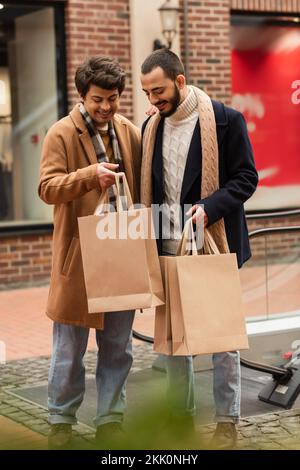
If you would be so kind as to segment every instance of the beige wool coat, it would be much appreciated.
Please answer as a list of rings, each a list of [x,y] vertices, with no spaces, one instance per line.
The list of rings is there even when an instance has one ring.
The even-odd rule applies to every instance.
[[[50,288],[46,313],[53,320],[60,323],[86,327],[103,328],[103,314],[89,314],[87,308],[87,302],[80,249],[77,218],[93,214],[101,193],[97,175],[97,160],[92,141],[82,119],[78,106],[77,104],[70,113],[51,127],[46,135],[43,146],[40,173],[40,180],[38,189],[39,195],[44,202],[54,205],[54,224],[52,270]],[[123,160],[128,183],[135,202],[139,200],[141,154],[141,138],[139,130],[123,116],[116,114],[113,119],[114,126]],[[105,273],[99,271],[99,283]]]

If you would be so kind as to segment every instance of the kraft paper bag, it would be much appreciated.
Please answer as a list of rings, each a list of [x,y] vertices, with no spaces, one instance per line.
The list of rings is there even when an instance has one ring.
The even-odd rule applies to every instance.
[[[238,268],[235,254],[220,254],[208,230],[204,231],[204,254],[198,254],[196,246],[192,241],[192,256],[185,256],[188,236],[186,227],[179,248],[180,256],[170,257],[164,257],[162,273],[165,285],[166,303],[160,310],[155,321],[160,323],[160,328],[155,325],[155,338],[154,347],[155,351],[171,355],[195,355],[231,351],[249,348],[242,303],[242,296]],[[165,344],[164,339],[167,335],[163,329],[162,319],[158,316],[165,317],[165,326],[170,320],[171,326],[171,336]]]
[[[161,269],[163,285],[165,292],[165,304],[157,307],[155,314],[155,321],[154,344],[154,350],[158,351],[163,354],[172,355],[172,339],[171,320],[170,307],[169,290],[165,288],[168,286],[167,270],[168,264],[167,265],[168,257],[159,257]]]
[[[123,210],[124,196],[126,194],[126,206],[131,207],[132,203],[131,197],[124,173],[117,173],[116,177],[117,197],[116,195],[117,212],[110,212],[78,218],[80,242],[89,313],[123,311],[141,308],[149,308],[164,304],[164,293],[153,225],[151,209],[137,209]],[[99,205],[101,211],[104,201],[102,196]]]

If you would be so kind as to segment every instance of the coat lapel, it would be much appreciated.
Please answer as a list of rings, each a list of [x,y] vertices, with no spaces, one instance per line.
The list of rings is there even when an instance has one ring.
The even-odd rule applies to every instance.
[[[163,169],[163,156],[162,152],[163,146],[163,139],[164,119],[161,119],[157,129],[156,139],[152,164],[152,175],[154,180],[154,184],[156,189],[155,194],[156,192],[156,203],[163,203],[164,197]]]
[[[70,117],[72,120],[76,128],[79,132],[79,139],[82,145],[88,160],[91,165],[97,163],[97,159],[93,144],[88,131],[86,128],[79,110],[79,106],[77,103],[74,107],[70,113]]]
[[[132,163],[132,159],[135,155],[131,156],[132,152],[128,127],[126,123],[119,115],[115,115],[113,121],[115,132],[117,137],[120,150],[124,166],[126,172],[126,176],[127,180],[133,199],[136,199],[133,193],[134,189],[134,181]]]
[[[228,118],[226,114],[224,104],[213,100],[212,99],[212,103],[215,115],[216,123],[217,136],[219,152],[219,155],[221,155],[221,148],[222,142],[226,133],[227,133],[228,127]]]
[[[79,135],[79,139],[81,142],[87,157],[90,164],[94,164],[97,163],[97,159],[96,154],[91,138],[87,129],[85,129],[84,132]]]
[[[180,200],[182,204],[184,202],[185,198],[194,182],[201,172],[201,166],[202,154],[201,149],[200,126],[198,119],[193,133],[193,134],[187,157],[185,169],[183,179]]]

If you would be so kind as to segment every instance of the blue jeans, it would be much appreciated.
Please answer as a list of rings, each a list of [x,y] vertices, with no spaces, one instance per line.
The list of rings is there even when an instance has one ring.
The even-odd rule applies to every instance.
[[[216,411],[215,420],[218,422],[227,422],[238,423],[240,415],[241,387],[240,360],[239,352],[234,352],[216,353],[212,355],[213,363],[213,391]],[[174,414],[181,415],[195,415],[194,384],[194,378],[193,361],[192,356],[166,356],[166,365],[168,385],[168,400],[172,409]],[[165,252],[162,254],[168,256],[173,256]]]
[[[213,361],[213,389],[216,412],[215,418],[216,422],[229,422],[236,423],[239,421],[240,413],[241,388],[240,383],[240,361],[239,352],[234,352],[216,353],[212,355]],[[166,363],[168,387],[167,395],[172,411],[175,415],[195,415],[194,384],[194,378],[193,361],[192,356],[166,356]]]
[[[98,347],[96,374],[97,398],[97,412],[93,422],[97,426],[110,422],[122,422],[126,404],[125,383],[133,361],[132,348],[132,327],[134,316],[134,310],[124,312],[112,312],[105,314],[104,330],[96,330],[96,339]],[[85,389],[85,369],[83,358],[86,351],[89,333],[89,329],[77,326],[60,324],[55,322],[53,326],[53,351],[49,373],[48,394],[49,424],[65,423],[77,424],[76,413],[83,400]]]

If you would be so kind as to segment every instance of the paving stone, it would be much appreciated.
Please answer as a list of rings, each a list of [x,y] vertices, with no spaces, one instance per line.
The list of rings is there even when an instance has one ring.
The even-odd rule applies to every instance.
[[[278,420],[279,416],[280,415],[278,413],[274,414],[269,413],[271,414],[260,415],[252,417],[249,417],[249,422],[257,424],[262,423],[270,422]]]
[[[273,443],[266,445],[268,446],[263,446],[259,448],[262,450],[282,450],[284,449],[281,445],[274,442],[271,442]]]
[[[36,411],[36,405],[34,404],[23,404],[22,407],[22,409],[27,411],[29,413],[34,411],[36,415],[37,414],[41,414],[39,415],[47,414],[47,413],[46,409],[45,411]]]
[[[26,420],[31,416],[21,411],[15,411],[10,413],[9,412],[9,417],[15,421],[21,423],[26,422]]]
[[[280,421],[284,421],[287,420],[290,422],[300,422],[300,415],[298,411],[294,415],[286,416],[284,413],[281,417],[280,415]]]
[[[287,437],[291,434],[290,433],[281,427],[276,428],[265,426],[264,426],[260,428],[260,429],[263,434],[271,435],[282,438]]]
[[[0,414],[6,415],[6,413],[10,413],[16,410],[16,408],[11,406],[6,406],[8,405],[4,406],[0,405]]]
[[[280,414],[280,418],[282,419],[290,417],[298,416],[299,418],[300,414],[300,410],[298,409],[293,409],[295,410],[290,410],[282,411]]]
[[[286,424],[281,426],[281,428],[287,431],[290,435],[295,436],[295,435],[298,436],[299,439],[300,435],[300,425],[298,425],[296,426],[291,423],[291,425],[288,425],[286,422]]]
[[[262,438],[254,439],[249,439],[250,442],[253,443],[260,448],[264,448],[265,449],[272,445],[273,441],[269,439],[264,439],[261,437]],[[277,445],[277,442],[276,443]]]
[[[43,417],[43,416],[47,416],[48,413],[49,412],[45,409],[38,408],[37,410],[35,406],[36,412],[35,410],[35,415]]]
[[[286,417],[279,419],[280,425],[284,426],[288,425],[290,427],[292,426],[296,428],[299,427],[300,427],[300,420],[299,416],[294,416],[290,417]]]
[[[276,442],[284,446],[286,446],[298,444],[300,448],[300,443],[297,437],[288,437],[290,438],[286,438],[280,439],[280,442],[278,439],[274,439],[274,442]]]
[[[261,450],[262,448],[263,447],[253,442],[250,440],[244,442],[244,444],[236,448],[239,450]]]
[[[256,425],[260,427],[275,428],[280,427],[280,423],[278,418],[277,420],[271,421],[267,421],[264,423],[255,423]]]
[[[300,450],[300,443],[298,442],[299,443],[295,443],[293,446],[292,444],[286,447],[284,447],[288,450]]]
[[[28,403],[21,399],[12,396],[7,392],[12,392],[14,388],[46,384],[50,363],[50,357],[45,356],[38,358],[33,358],[8,362],[4,367],[0,368],[0,381],[1,385],[0,398],[0,414],[10,417],[43,435],[47,435],[49,431],[49,425],[47,421],[47,411],[33,404]],[[243,418],[238,426],[238,442],[237,447],[242,450],[275,449],[300,449],[300,442],[297,436],[300,432],[300,409],[296,410],[284,410],[268,414]],[[152,345],[142,343],[134,346],[134,353],[135,357],[132,369],[133,373],[150,368],[157,354],[153,352]],[[94,436],[94,430],[85,424],[79,423],[73,430],[79,447],[93,442]],[[86,373],[94,377],[97,357],[96,350],[86,352],[85,359]],[[205,438],[209,439],[215,428],[215,424],[210,425],[197,426],[197,431],[202,439]]]
[[[240,432],[243,438],[249,438],[260,437],[262,435],[260,431],[260,430],[255,427],[253,427],[255,428],[250,430],[245,431],[241,430]]]
[[[44,424],[44,421],[37,419],[39,418],[34,418],[32,415],[32,417],[26,420],[27,421],[23,423],[32,429],[34,425],[43,424]]]
[[[31,427],[34,431],[39,432],[39,433],[44,435],[48,435],[50,427],[48,423],[38,424],[34,423]]]
[[[35,418],[35,420],[43,423],[48,422],[48,414],[47,414],[43,416],[42,416],[38,414],[37,414],[33,411],[31,414],[31,416]]]
[[[253,423],[245,420],[246,421],[241,420],[238,426],[240,427],[238,428],[245,428],[253,425]]]

